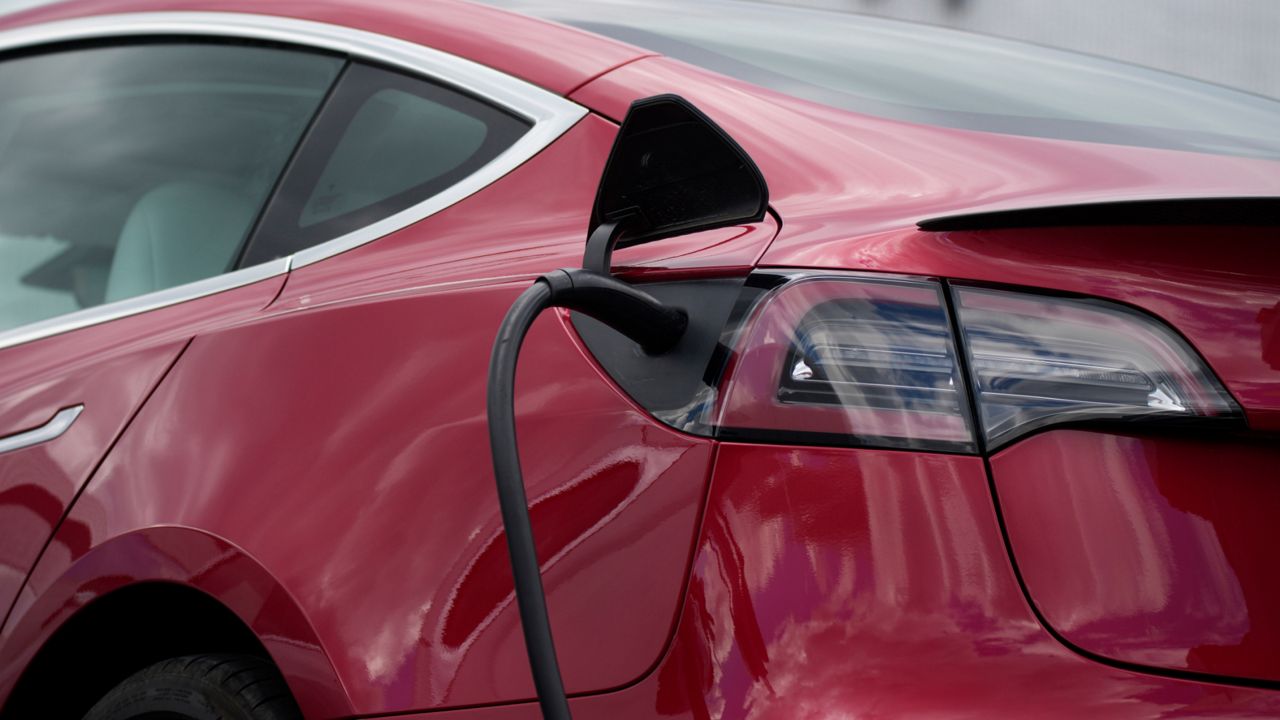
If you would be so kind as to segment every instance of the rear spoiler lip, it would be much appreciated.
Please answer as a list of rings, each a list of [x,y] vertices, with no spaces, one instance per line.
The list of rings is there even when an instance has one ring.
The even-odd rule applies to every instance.
[[[929,231],[949,231],[1093,225],[1217,225],[1280,226],[1280,197],[1217,197],[1213,198],[1175,198],[1113,201],[978,211],[925,219],[917,222],[918,229]]]

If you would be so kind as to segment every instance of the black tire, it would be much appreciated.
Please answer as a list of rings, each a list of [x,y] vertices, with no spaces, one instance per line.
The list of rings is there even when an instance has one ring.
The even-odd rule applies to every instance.
[[[119,684],[90,709],[84,720],[117,720],[163,718],[184,718],[190,720],[301,720],[302,716],[280,673],[269,661],[254,656],[207,654],[181,657],[163,661],[138,672]]]

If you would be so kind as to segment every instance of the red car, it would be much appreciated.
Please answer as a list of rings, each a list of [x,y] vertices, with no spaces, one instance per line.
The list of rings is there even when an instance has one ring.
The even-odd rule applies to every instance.
[[[1010,717],[1270,717],[1280,713],[1280,102],[1139,68],[941,29],[754,4],[503,0],[540,18],[456,1],[75,0],[0,18],[0,609],[0,697],[6,718],[316,718],[416,716],[476,720],[538,717],[486,433],[486,368],[503,313],[538,275],[580,264],[607,158],[633,101],[673,92],[701,111],[745,151],[767,182],[768,211],[756,220],[618,249],[611,266],[617,278],[687,312],[689,328],[673,351],[652,357],[605,325],[564,309],[542,315],[525,341],[515,401],[531,523],[568,704],[576,718]]]

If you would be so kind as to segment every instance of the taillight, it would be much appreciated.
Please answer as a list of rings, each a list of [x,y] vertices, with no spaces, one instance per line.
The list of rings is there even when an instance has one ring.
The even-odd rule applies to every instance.
[[[1020,292],[963,287],[953,290],[978,406],[981,428],[990,449],[1044,425],[1100,420],[1177,419],[1240,417],[1240,410],[1208,368],[1184,340],[1155,319],[1124,306],[1103,301],[1039,296]]]
[[[933,282],[903,278],[817,275],[793,278],[757,304],[739,338],[722,390],[715,422],[718,437],[728,439],[864,445],[972,452],[974,443],[941,287]]]
[[[1182,338],[1154,317],[1113,302],[945,284],[931,279],[879,274],[797,271],[756,273],[744,285],[713,281],[645,286],[663,300],[695,309],[688,339],[670,357],[648,358],[630,342],[585,318],[574,318],[588,346],[629,394],[661,420],[684,431],[734,441],[897,448],[964,453],[995,449],[1047,425],[1105,421],[1243,419],[1243,413],[1200,357]]]

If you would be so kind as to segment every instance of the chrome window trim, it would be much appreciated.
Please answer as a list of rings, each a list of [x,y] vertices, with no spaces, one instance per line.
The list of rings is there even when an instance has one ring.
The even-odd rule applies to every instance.
[[[110,303],[94,306],[14,328],[0,333],[0,349],[25,343],[121,318],[146,312],[234,289],[286,273],[290,270],[290,258],[281,258],[247,268]]]
[[[0,454],[11,452],[47,442],[58,438],[68,430],[84,409],[83,404],[60,409],[51,419],[42,426],[3,437],[0,437]]]
[[[471,175],[441,193],[369,225],[282,258],[199,281],[79,311],[0,332],[0,349],[233,289],[329,258],[411,225],[450,206],[483,189],[539,153],[587,114],[586,108],[539,87],[461,57],[392,37],[325,23],[266,15],[223,12],[149,12],[97,16],[50,22],[0,33],[0,52],[68,41],[167,35],[205,36],[271,41],[336,52],[396,68],[449,85],[489,101],[531,122],[533,127],[513,145]]]

